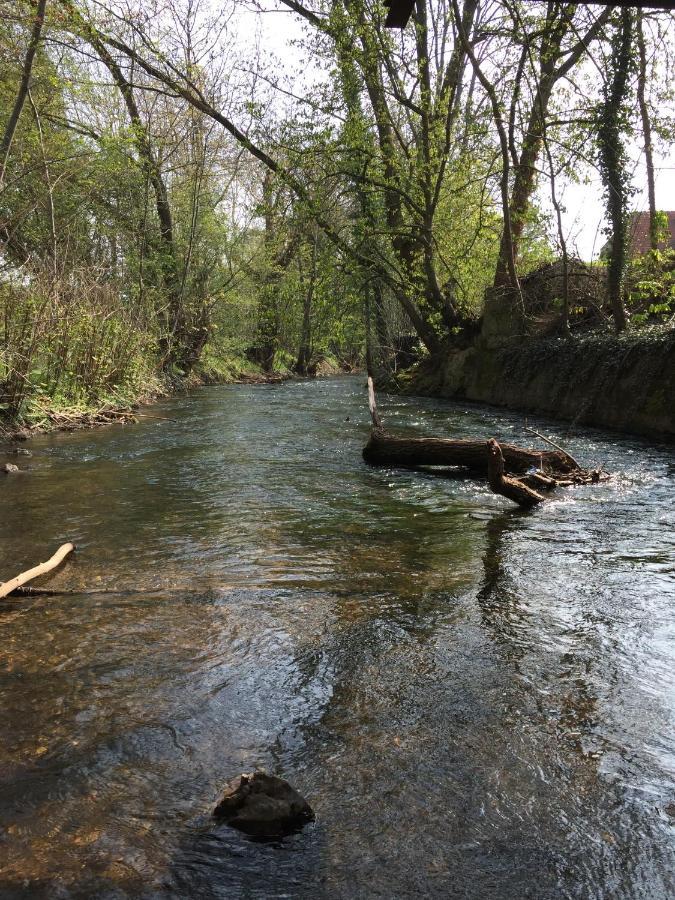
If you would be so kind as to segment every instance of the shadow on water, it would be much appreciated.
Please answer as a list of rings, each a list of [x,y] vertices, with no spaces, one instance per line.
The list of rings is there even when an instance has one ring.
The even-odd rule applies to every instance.
[[[576,456],[605,462],[618,476],[608,485],[571,491],[531,513],[513,510],[475,481],[366,467],[359,456],[369,423],[361,379],[336,379],[274,388],[223,387],[164,403],[171,422],[37,440],[30,474],[6,486],[7,513],[0,523],[3,574],[34,560],[35,549],[74,537],[78,558],[54,583],[100,593],[26,598],[3,605],[0,686],[0,896],[23,898],[457,897],[468,898],[665,898],[671,895],[673,821],[663,810],[675,797],[675,750],[673,738],[675,587],[671,455],[644,445],[585,431],[569,448]],[[276,845],[256,843],[209,818],[220,789],[232,775],[259,767],[286,777],[313,803],[317,822]],[[517,416],[437,401],[396,397],[382,402],[389,427],[418,432],[497,436],[522,441]]]

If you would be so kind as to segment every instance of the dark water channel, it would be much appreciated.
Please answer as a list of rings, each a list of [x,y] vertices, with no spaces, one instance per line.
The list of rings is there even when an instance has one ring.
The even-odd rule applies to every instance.
[[[172,420],[36,439],[27,472],[0,482],[0,577],[7,577],[42,559],[67,538],[78,543],[77,557],[53,583],[89,592],[0,601],[0,897],[5,898],[436,898],[665,898],[674,895],[675,800],[675,459],[670,451],[589,430],[568,439],[573,454],[617,473],[610,484],[569,491],[532,513],[522,513],[475,482],[369,468],[360,459],[369,423],[362,377],[280,385],[212,387],[148,410]],[[286,777],[313,802],[318,821],[300,834],[275,844],[258,844],[208,818],[224,780],[258,765]],[[523,442],[522,416],[431,400],[382,397],[381,407],[389,426],[421,433],[504,436]]]

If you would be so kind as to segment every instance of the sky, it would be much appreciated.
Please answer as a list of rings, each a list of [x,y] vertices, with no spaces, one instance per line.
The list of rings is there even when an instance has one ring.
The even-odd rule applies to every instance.
[[[603,230],[605,220],[602,184],[597,172],[588,166],[580,175],[584,180],[584,184],[561,178],[557,186],[558,200],[564,208],[563,223],[568,250],[589,261],[598,256],[606,240]],[[257,14],[243,5],[237,13],[235,25],[243,44],[250,42],[252,47],[257,40],[264,49],[283,60],[287,71],[297,73],[289,76],[291,91],[301,97],[310,78],[326,77],[317,70],[313,72],[293,63],[300,57],[292,42],[302,35],[301,19],[291,11],[279,11],[272,0],[262,0],[261,7],[268,9],[263,15]],[[656,180],[656,202],[659,209],[675,210],[675,149],[671,145],[669,155],[657,152],[655,156]],[[633,184],[635,191],[632,203],[633,209],[640,211],[648,209],[645,167],[640,146],[633,144],[629,148],[633,166]],[[539,189],[539,202],[542,208],[552,213],[548,182]]]
[[[604,216],[602,185],[596,172],[589,171],[589,184],[576,184],[568,181],[563,187],[562,196],[562,203],[567,210],[563,217],[563,225],[566,232],[569,249],[576,246],[576,251],[581,258],[588,261],[597,257],[606,240],[603,230]],[[675,210],[675,154],[671,154],[670,159],[659,155],[655,160],[656,203],[659,209]],[[643,159],[639,159],[634,169],[633,184],[636,191],[632,203],[633,209],[639,211],[647,210],[648,206],[646,178]],[[633,147],[633,156],[638,148]]]

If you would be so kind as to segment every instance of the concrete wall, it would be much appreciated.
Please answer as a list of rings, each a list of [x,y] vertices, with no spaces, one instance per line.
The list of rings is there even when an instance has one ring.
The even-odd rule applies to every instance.
[[[450,354],[442,367],[430,366],[411,385],[413,391],[460,398],[543,414],[578,423],[619,430],[675,442],[675,329],[666,332],[637,336],[630,334],[616,338],[604,336],[540,341],[524,339],[520,344],[498,349],[477,346]]]

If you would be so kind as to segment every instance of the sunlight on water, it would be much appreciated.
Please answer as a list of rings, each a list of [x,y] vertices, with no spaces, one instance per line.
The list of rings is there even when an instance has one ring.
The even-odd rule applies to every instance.
[[[0,578],[16,574],[68,539],[78,544],[77,556],[52,584],[78,592],[1,601],[0,897],[205,898],[274,897],[665,898],[672,895],[675,782],[675,468],[671,451],[612,435],[548,425],[576,457],[614,472],[611,483],[571,489],[527,514],[473,481],[367,467],[359,456],[370,426],[362,377],[271,385],[213,387],[159,405],[167,421],[35,439],[26,474],[2,483]],[[209,813],[226,779],[258,766],[284,776],[309,798],[317,813],[317,823],[279,844],[259,844],[211,821]],[[384,421],[401,432],[528,440],[518,415],[424,398],[382,397]]]

